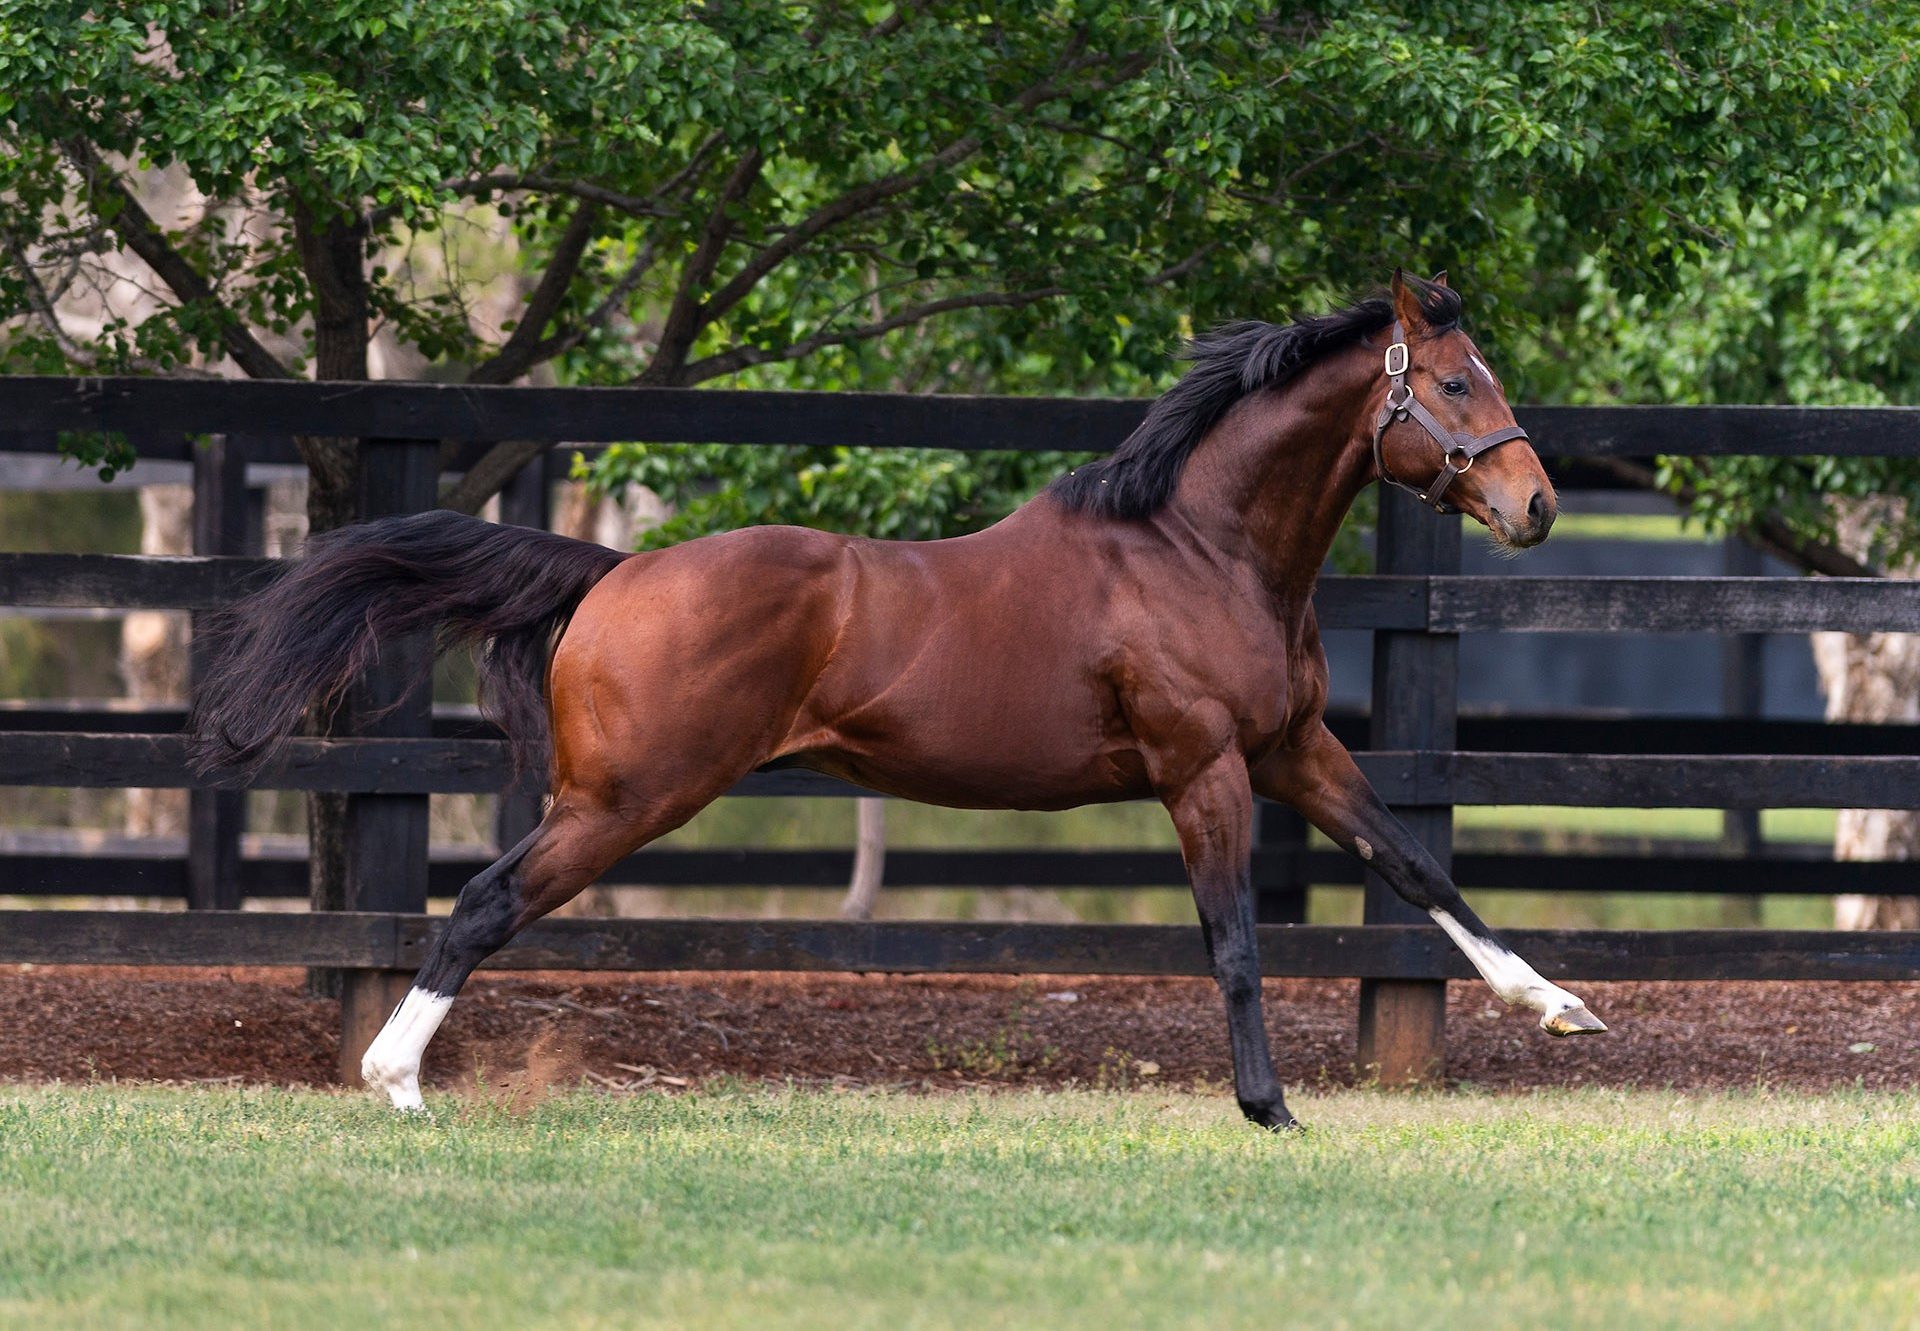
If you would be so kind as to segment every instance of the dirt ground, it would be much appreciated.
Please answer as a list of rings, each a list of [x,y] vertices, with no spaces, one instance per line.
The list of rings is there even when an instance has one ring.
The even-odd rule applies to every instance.
[[[429,1056],[425,1079],[436,1088],[587,1083],[623,1089],[676,1087],[715,1077],[893,1087],[1224,1085],[1231,1077],[1220,1001],[1206,980],[1063,977],[910,977],[695,973],[592,977],[558,973],[496,978],[481,974],[455,1006]],[[1920,1086],[1920,983],[1625,983],[1576,986],[1613,1029],[1607,1036],[1559,1042],[1535,1030],[1531,1015],[1505,1008],[1479,984],[1449,985],[1448,1079],[1492,1089],[1584,1084],[1655,1087],[1891,1088]],[[306,996],[298,970],[10,966],[0,970],[0,1079],[209,1081],[329,1085],[336,1055],[335,1007]],[[1276,1057],[1287,1085],[1351,1083],[1357,986],[1349,981],[1271,980],[1265,992]]]

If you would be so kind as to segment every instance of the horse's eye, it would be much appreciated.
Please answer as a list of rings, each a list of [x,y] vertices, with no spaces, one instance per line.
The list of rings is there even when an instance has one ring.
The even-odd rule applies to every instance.
[[[1458,397],[1466,395],[1469,387],[1464,379],[1455,378],[1444,381],[1441,385],[1442,391],[1451,397]]]

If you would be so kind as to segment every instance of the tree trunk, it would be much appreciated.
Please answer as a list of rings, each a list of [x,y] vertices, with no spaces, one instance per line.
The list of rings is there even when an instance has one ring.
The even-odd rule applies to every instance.
[[[840,908],[842,918],[863,920],[871,918],[883,880],[886,844],[885,799],[868,797],[856,800],[857,830],[855,858],[848,890]]]
[[[1813,650],[1830,721],[1877,724],[1920,722],[1920,635],[1884,633],[1867,634],[1821,633],[1813,635]],[[1920,860],[1920,813],[1897,810],[1841,810],[1838,815],[1834,852],[1836,860]],[[1835,901],[1835,927],[1846,929],[1920,929],[1920,898],[1841,895]],[[1884,500],[1835,501],[1840,513],[1838,545],[1854,558],[1868,559],[1874,530],[1905,518],[1901,506]],[[1920,570],[1910,565],[1886,570],[1887,576],[1913,578]]]
[[[322,220],[298,202],[292,210],[296,243],[314,298],[315,377],[322,380],[364,381],[369,377],[370,303],[366,266],[367,226],[359,215],[336,215]],[[358,440],[303,436],[296,440],[310,473],[307,503],[309,535],[348,525],[357,515]],[[346,795],[327,792],[308,797],[310,904],[313,910],[340,910],[346,908]],[[309,990],[317,996],[338,997],[341,986],[339,971],[315,969],[309,972]],[[309,718],[308,733],[323,736],[331,730],[332,714],[317,708]]]

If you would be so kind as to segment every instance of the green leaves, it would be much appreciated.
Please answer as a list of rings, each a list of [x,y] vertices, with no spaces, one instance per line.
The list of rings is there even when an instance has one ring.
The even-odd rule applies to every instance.
[[[1332,0],[1281,9],[1251,0],[812,6],[765,0],[693,7],[676,0],[264,0],[242,6],[183,0],[95,6],[0,0],[0,173],[11,258],[0,264],[0,370],[86,365],[165,372],[225,355],[220,332],[244,323],[298,371],[312,355],[315,265],[294,246],[292,214],[367,219],[370,318],[409,372],[456,378],[493,357],[520,322],[535,342],[507,379],[548,360],[561,381],[1148,394],[1169,381],[1177,338],[1218,321],[1322,307],[1377,281],[1395,265],[1452,269],[1503,368],[1565,394],[1668,391],[1663,355],[1622,344],[1608,383],[1558,370],[1552,352],[1590,337],[1567,314],[1603,300],[1669,334],[1671,293],[1709,278],[1725,248],[1771,237],[1803,214],[1847,218],[1910,166],[1920,12],[1831,1],[1675,6],[1650,0],[1392,7]],[[807,461],[709,494],[708,511],[945,529],[987,517],[1038,474],[1010,463],[969,490],[938,467],[875,456]],[[53,334],[33,309],[31,275],[48,288],[102,271],[118,237],[111,192],[81,190],[67,148],[82,139],[125,176],[140,162],[187,180],[210,204],[157,218],[213,298],[139,297]],[[1789,351],[1797,382],[1738,389],[1827,401],[1886,376],[1812,366],[1892,366],[1875,332],[1848,321]],[[684,454],[689,472],[649,462],[658,482],[697,500],[695,479],[777,456]],[[592,232],[540,309],[524,308],[559,255],[566,220],[591,201]],[[1734,338],[1698,352],[1730,387],[1753,346]],[[144,278],[141,262],[122,251],[116,271]]]
[[[642,548],[655,548],[713,532],[766,523],[793,523],[821,529],[897,539],[929,539],[960,534],[996,521],[1077,460],[1069,454],[849,448],[780,448],[738,445],[665,446],[632,444],[612,447],[590,465],[577,459],[575,473],[603,493],[619,493],[630,485],[645,485],[675,509],[670,518],[641,534]]]
[[[1806,212],[1791,198],[1743,218],[1744,244],[1718,251],[1680,273],[1674,291],[1646,295],[1625,295],[1590,260],[1578,269],[1579,291],[1556,320],[1548,341],[1581,349],[1577,357],[1535,359],[1531,387],[1536,395],[1570,401],[1727,402],[1846,406],[1906,405],[1920,399],[1920,160],[1910,155],[1897,165],[1893,184],[1863,207],[1827,205]],[[1688,458],[1662,458],[1658,478],[1663,487],[1690,495],[1689,510],[1711,531],[1737,530],[1774,516],[1803,539],[1833,544],[1841,511],[1828,501],[1880,496],[1890,500],[1861,550],[1868,562],[1883,565],[1920,557],[1920,461],[1908,458]]]

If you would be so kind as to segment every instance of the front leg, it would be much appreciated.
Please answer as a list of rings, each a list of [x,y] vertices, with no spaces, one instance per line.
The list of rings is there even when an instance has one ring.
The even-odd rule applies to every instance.
[[[1160,793],[1178,832],[1212,969],[1225,1001],[1238,1102],[1249,1120],[1272,1130],[1299,1126],[1287,1107],[1272,1062],[1264,1022],[1250,870],[1252,800],[1246,763],[1237,751],[1215,758],[1196,775]]]
[[[1575,995],[1549,982],[1513,951],[1474,913],[1433,857],[1380,800],[1345,748],[1322,726],[1308,746],[1273,755],[1253,771],[1254,788],[1263,796],[1291,804],[1321,831],[1368,863],[1405,901],[1428,912],[1458,946],[1497,995],[1509,1004],[1519,1003],[1541,1013],[1541,1028],[1556,1036],[1605,1032],[1607,1028]]]

